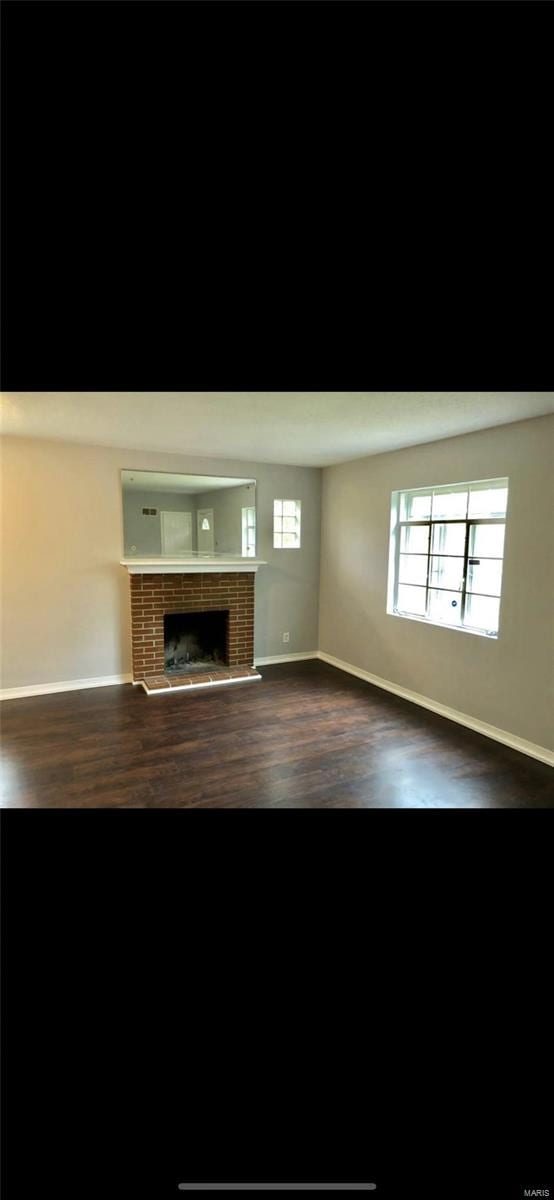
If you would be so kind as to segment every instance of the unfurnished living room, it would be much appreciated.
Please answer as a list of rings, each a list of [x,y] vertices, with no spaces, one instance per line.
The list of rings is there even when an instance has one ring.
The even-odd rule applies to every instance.
[[[62,392],[4,394],[1,399],[2,449],[2,803],[4,807],[316,808],[489,808],[554,807],[553,630],[554,568],[554,392]]]

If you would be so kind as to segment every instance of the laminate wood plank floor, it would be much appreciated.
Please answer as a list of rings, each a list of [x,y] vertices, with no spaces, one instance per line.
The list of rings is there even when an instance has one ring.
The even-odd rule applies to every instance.
[[[316,660],[262,668],[262,682],[239,684],[188,694],[184,692],[147,697],[142,689],[128,684],[3,702],[1,708],[3,755],[1,804],[5,807],[160,807],[197,808],[362,807],[475,808],[554,807],[554,772],[550,767]]]

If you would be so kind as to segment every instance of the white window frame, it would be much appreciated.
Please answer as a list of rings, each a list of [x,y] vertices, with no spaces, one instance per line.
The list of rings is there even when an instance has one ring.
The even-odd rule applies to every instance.
[[[500,627],[502,611],[502,570],[499,596],[490,597],[499,601],[498,630],[489,630],[464,623],[467,595],[487,595],[483,593],[471,593],[467,591],[468,569],[473,556],[469,553],[471,527],[481,525],[507,525],[509,497],[509,478],[493,479],[396,491],[392,493],[388,586],[387,593],[387,614],[495,639],[500,636]],[[427,550],[427,568],[425,585],[408,585],[426,588],[425,615],[413,613],[399,608],[398,599],[401,535],[403,527],[429,527]],[[434,525],[465,525],[464,553],[458,557],[462,560],[462,585],[459,594],[453,589],[433,587],[430,576]],[[507,489],[506,513],[502,516],[473,517],[469,515],[470,493],[491,489]],[[429,592],[434,591],[451,591],[460,596],[461,612],[460,623],[452,624],[427,615],[429,611]],[[468,500],[465,517],[433,517],[433,502],[435,496],[464,492],[467,488]],[[431,496],[431,511],[428,519],[401,519],[402,498],[408,499],[418,495]],[[502,557],[479,556],[486,560],[504,562],[506,548],[504,544]]]
[[[301,548],[301,500],[274,499],[273,508],[273,548],[281,550],[295,550]],[[284,535],[292,535],[297,539],[294,545],[283,546],[283,539]],[[284,529],[284,520],[294,523],[294,529]],[[289,511],[285,514],[284,505],[290,506],[294,505],[294,512]]]
[[[256,510],[255,506],[244,506],[242,509],[242,557],[255,557],[256,551]]]

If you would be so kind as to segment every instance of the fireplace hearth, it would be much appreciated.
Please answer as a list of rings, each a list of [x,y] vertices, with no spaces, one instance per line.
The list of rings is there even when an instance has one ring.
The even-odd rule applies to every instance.
[[[222,667],[227,664],[227,631],[228,611],[179,613],[165,614],[164,619],[164,662],[166,674],[185,674]]]

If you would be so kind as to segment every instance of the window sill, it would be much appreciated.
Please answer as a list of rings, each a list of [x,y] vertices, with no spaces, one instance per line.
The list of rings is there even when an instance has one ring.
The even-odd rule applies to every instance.
[[[392,611],[388,609],[387,615],[424,624],[435,627],[486,638],[488,640],[498,640],[500,633],[488,633],[484,630],[474,629],[467,626],[457,625],[450,625],[444,622],[434,621],[427,618],[405,613]]]

